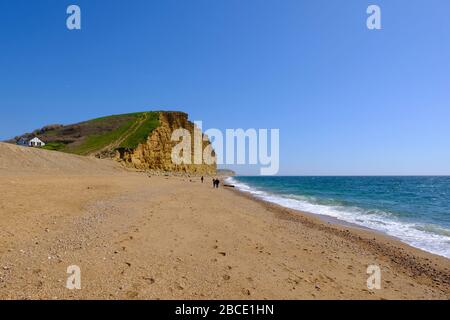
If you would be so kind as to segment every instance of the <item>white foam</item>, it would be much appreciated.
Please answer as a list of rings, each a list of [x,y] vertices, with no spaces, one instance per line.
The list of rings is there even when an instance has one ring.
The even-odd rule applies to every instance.
[[[377,210],[368,210],[356,207],[337,205],[333,206],[314,203],[309,198],[293,195],[277,195],[251,187],[232,178],[227,178],[227,183],[234,184],[236,188],[244,192],[247,192],[263,200],[289,208],[310,213],[328,216],[335,218],[339,220],[358,225],[382,232],[388,235],[393,236],[410,245],[435,254],[450,258],[450,230],[435,225],[403,222],[388,212]]]

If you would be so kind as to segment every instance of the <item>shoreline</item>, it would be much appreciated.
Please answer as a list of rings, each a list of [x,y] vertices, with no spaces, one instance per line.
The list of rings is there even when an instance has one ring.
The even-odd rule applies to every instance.
[[[450,264],[450,258],[440,254],[418,247],[414,246],[397,236],[389,234],[381,230],[378,230],[367,226],[361,225],[357,223],[351,222],[331,216],[307,211],[288,207],[275,202],[270,201],[256,195],[251,192],[239,189],[239,188],[233,185],[235,190],[238,192],[248,196],[256,201],[263,201],[261,202],[272,204],[281,208],[288,209],[301,214],[319,218],[321,220],[326,223],[330,223],[335,225],[368,231],[400,242],[402,244],[425,253],[433,255],[449,260]],[[229,176],[223,178],[225,183],[225,179],[234,178]]]
[[[426,251],[422,249],[414,247],[402,241],[398,238],[370,228],[340,220],[336,218],[318,214],[298,210],[285,207],[279,204],[264,200],[248,192],[235,188],[226,188],[231,192],[239,196],[259,203],[270,211],[276,214],[279,219],[283,219],[306,225],[313,228],[336,234],[343,238],[361,242],[370,250],[376,254],[381,254],[386,255],[395,263],[400,267],[416,276],[424,274],[438,280],[450,285],[450,273],[448,273],[450,264],[450,260],[446,257]],[[430,260],[438,264],[444,268],[433,268],[429,262]]]

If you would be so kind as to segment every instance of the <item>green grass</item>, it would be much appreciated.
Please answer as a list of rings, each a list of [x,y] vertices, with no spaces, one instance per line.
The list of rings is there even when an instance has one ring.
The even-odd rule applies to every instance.
[[[86,122],[92,123],[101,122],[111,120],[115,118],[121,118],[129,116],[136,117],[137,117],[143,114],[145,112],[136,112],[132,113],[122,114],[106,116],[98,118],[92,119]]]
[[[113,144],[131,132],[132,132],[119,146],[119,148],[136,148],[141,143],[145,142],[151,132],[159,126],[159,114],[156,112],[140,112],[136,113],[109,116],[90,120],[89,122],[95,123],[109,121],[116,117],[132,116],[130,120],[126,122],[116,129],[111,131],[86,137],[83,143],[77,146],[68,146],[65,148],[56,149],[58,150],[81,155],[87,155],[94,152],[99,151],[109,145]],[[144,121],[136,128],[134,126],[145,118],[146,117]]]
[[[119,148],[129,148],[134,149],[140,144],[146,141],[151,132],[159,126],[159,114],[156,112],[147,112],[140,115],[141,119],[146,116],[146,118],[143,122],[137,129],[120,144]]]
[[[98,151],[112,143],[118,139],[133,125],[136,120],[134,119],[128,121],[124,124],[115,130],[101,134],[89,136],[86,139],[82,144],[75,147],[68,148],[64,151],[81,155],[86,155],[94,151]]]
[[[66,146],[67,145],[61,142],[50,142],[41,148],[47,150],[59,151],[65,148]]]

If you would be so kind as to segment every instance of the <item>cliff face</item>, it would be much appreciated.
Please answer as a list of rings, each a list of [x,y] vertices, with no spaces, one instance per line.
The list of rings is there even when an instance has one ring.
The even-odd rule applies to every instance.
[[[179,141],[171,141],[172,133],[178,129],[185,129],[191,136],[191,150],[185,153],[191,156],[192,163],[196,163],[193,156],[195,151],[200,152],[197,157],[200,161],[201,153],[205,148],[212,149],[209,140],[202,141],[202,134],[200,130],[195,128],[193,123],[188,120],[188,115],[181,112],[157,111],[147,111],[107,116],[69,125],[51,125],[17,137],[7,142],[15,144],[21,138],[30,139],[36,136],[46,143],[44,149],[53,150],[81,155],[94,156],[100,158],[114,158],[125,166],[142,170],[176,172],[189,174],[208,175],[216,174],[215,160],[206,165],[204,161],[197,162],[200,164],[175,164],[172,160],[172,151],[174,146],[179,146]],[[196,136],[199,143],[194,145],[194,136]]]
[[[216,174],[216,164],[205,164],[203,161],[202,164],[175,164],[172,160],[172,153],[173,147],[179,143],[179,141],[171,141],[172,133],[177,129],[186,129],[192,138],[191,145],[191,149],[192,159],[194,159],[194,124],[188,120],[188,114],[180,112],[159,112],[159,125],[149,136],[145,142],[140,144],[135,149],[123,148],[119,148],[116,153],[115,159],[128,167],[144,170],[148,170],[172,172],[177,172],[196,175],[212,175]],[[202,144],[202,151],[211,144],[207,138]]]

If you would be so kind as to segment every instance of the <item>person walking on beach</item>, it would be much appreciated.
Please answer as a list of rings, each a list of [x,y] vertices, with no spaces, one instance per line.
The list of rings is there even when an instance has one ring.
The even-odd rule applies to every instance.
[[[202,175],[201,179],[201,183],[205,182],[204,181],[204,177]]]

